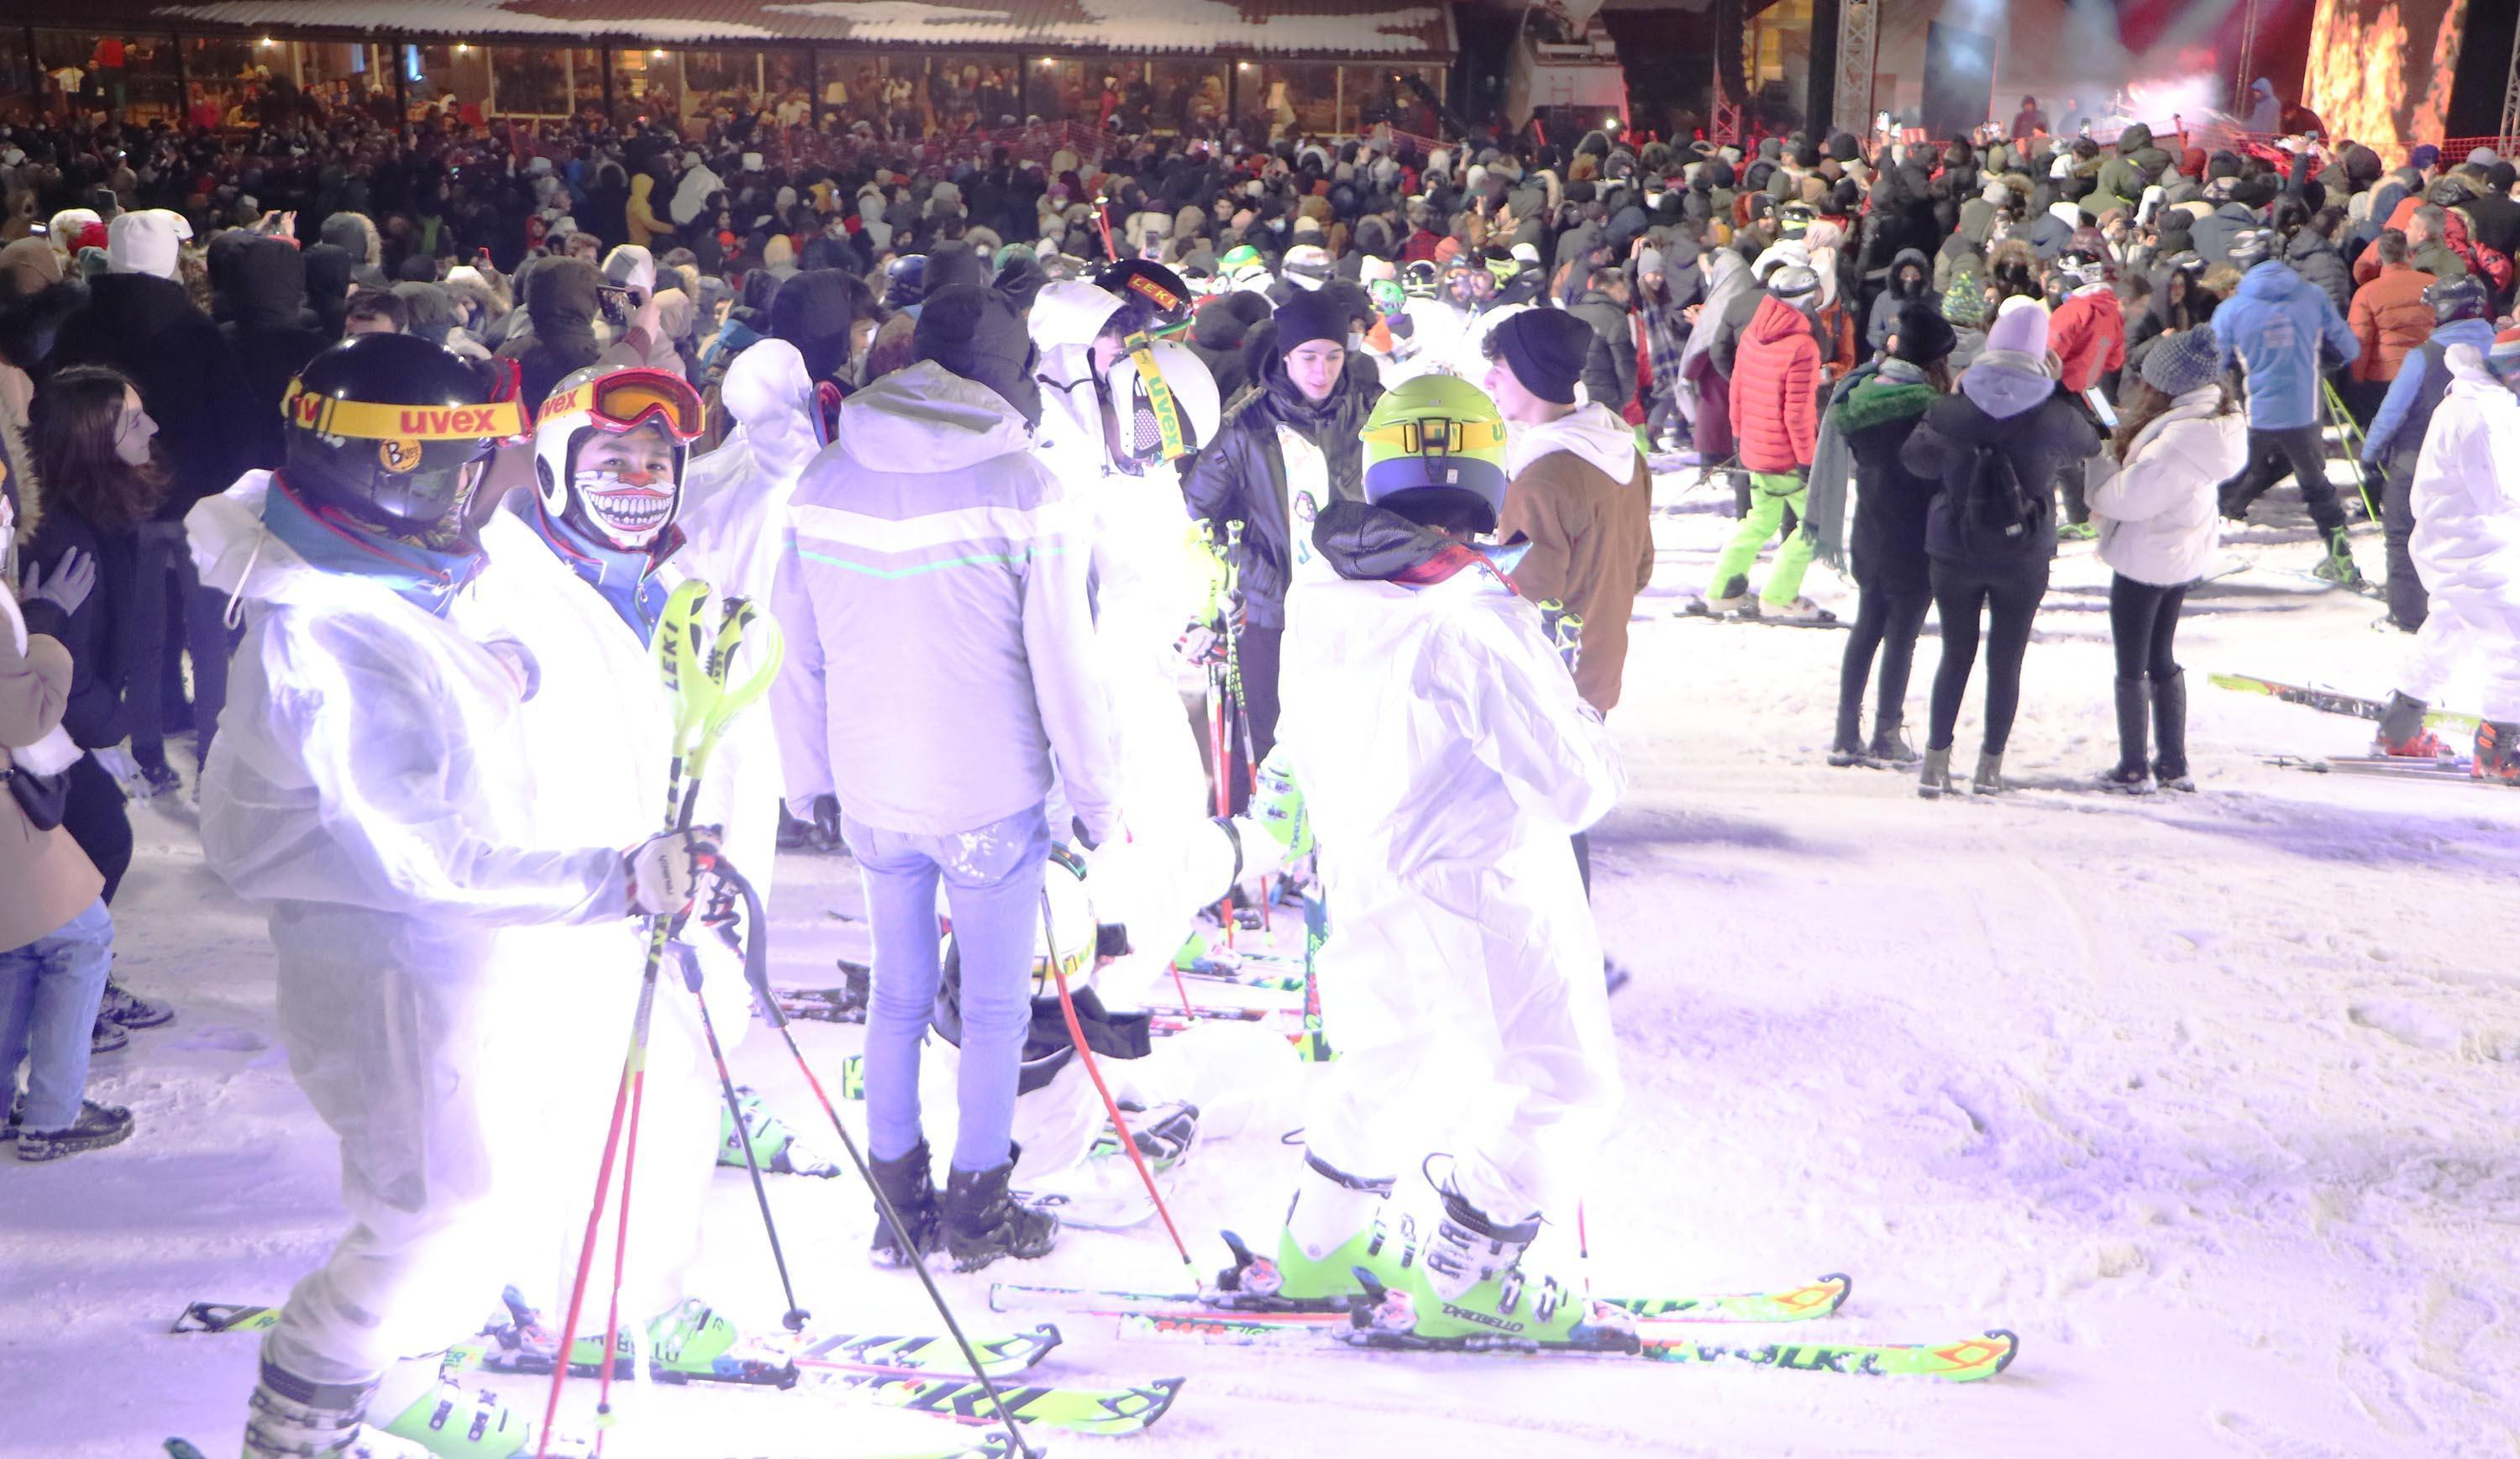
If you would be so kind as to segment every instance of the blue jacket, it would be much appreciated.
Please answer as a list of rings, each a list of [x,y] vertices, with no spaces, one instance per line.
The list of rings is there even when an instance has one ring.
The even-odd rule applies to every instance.
[[[2368,428],[2360,460],[2373,464],[2386,458],[2396,435],[2421,391],[2427,372],[2426,352],[2420,348],[2408,351]],[[2428,341],[2447,348],[2463,342],[2483,351],[2490,351],[2496,334],[2492,324],[2482,319],[2459,320],[2438,327]],[[2420,447],[2419,440],[2408,444]]]
[[[2278,430],[2313,424],[2318,420],[2321,340],[2333,347],[2341,361],[2349,364],[2359,356],[2360,344],[2326,293],[2281,262],[2270,259],[2247,272],[2231,299],[2217,310],[2211,323],[2223,366],[2228,370],[2235,357],[2245,367],[2249,422],[2252,429]]]

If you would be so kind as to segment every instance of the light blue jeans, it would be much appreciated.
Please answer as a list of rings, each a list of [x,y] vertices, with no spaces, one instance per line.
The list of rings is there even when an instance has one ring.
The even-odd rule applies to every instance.
[[[864,1065],[871,1153],[888,1161],[908,1154],[921,1140],[920,1047],[932,1017],[942,972],[936,903],[941,880],[959,953],[961,1033],[954,1170],[976,1173],[1008,1163],[1021,1051],[1030,1023],[1030,970],[1040,922],[1049,833],[1043,806],[967,831],[942,834],[907,833],[871,827],[843,816],[843,836],[861,871],[873,942],[873,980]]]
[[[91,1039],[111,964],[113,924],[105,903],[99,899],[64,926],[23,946],[0,951],[0,1071],[5,1071],[7,1087],[14,1090],[20,1065],[28,1066],[22,1128],[51,1132],[71,1127],[79,1116],[91,1051]]]

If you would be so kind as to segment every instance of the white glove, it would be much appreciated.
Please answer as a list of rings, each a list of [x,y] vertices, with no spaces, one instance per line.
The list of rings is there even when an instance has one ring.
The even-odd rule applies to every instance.
[[[74,614],[89,597],[98,582],[99,570],[95,556],[71,550],[65,552],[48,581],[39,566],[29,564],[24,570],[19,597],[24,601],[43,600],[54,602],[65,614]]]
[[[635,914],[654,916],[681,914],[689,909],[713,869],[721,832],[712,826],[665,833],[651,838],[623,854],[629,884],[630,910]]]
[[[119,745],[90,749],[89,754],[131,797],[144,799],[153,794],[142,772],[130,754]]]

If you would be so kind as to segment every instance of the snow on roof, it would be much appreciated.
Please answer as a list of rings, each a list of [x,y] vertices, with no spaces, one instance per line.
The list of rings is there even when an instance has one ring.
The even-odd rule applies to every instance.
[[[185,22],[242,28],[296,26],[471,37],[571,34],[674,43],[807,40],[838,43],[1097,50],[1115,53],[1215,53],[1443,59],[1454,52],[1450,13],[1443,4],[1388,5],[1370,0],[170,0],[144,2],[142,7],[159,23]],[[100,23],[77,0],[33,0],[37,8],[60,12],[49,23]]]

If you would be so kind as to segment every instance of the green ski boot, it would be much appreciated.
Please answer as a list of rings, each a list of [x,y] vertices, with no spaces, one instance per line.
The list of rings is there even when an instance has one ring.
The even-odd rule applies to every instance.
[[[442,1381],[411,1401],[382,1430],[384,1435],[410,1442],[434,1459],[516,1459],[536,1454],[538,1447],[530,1422],[509,1409],[497,1393],[488,1392],[469,1393],[452,1382]],[[555,1434],[547,1453],[575,1459],[593,1452],[589,1443]]]
[[[1369,1292],[1360,1270],[1387,1284],[1404,1281],[1420,1260],[1416,1233],[1405,1219],[1396,1225],[1384,1219],[1383,1209],[1394,1181],[1353,1175],[1307,1152],[1307,1172],[1280,1234],[1274,1260],[1258,1257],[1234,1233],[1225,1233],[1237,1264],[1218,1276],[1221,1292],[1238,1295],[1226,1304],[1253,1310],[1351,1310]]]
[[[1400,1282],[1381,1282],[1371,1272],[1359,1273],[1372,1297],[1372,1309],[1358,1311],[1349,1340],[1367,1346],[1409,1348],[1552,1348],[1634,1352],[1640,1348],[1634,1315],[1612,1304],[1594,1301],[1552,1276],[1525,1269],[1521,1258],[1542,1227],[1537,1215],[1519,1222],[1499,1222],[1474,1207],[1448,1184],[1442,1190],[1443,1212],[1423,1258]]]
[[[736,1093],[743,1116],[743,1133],[750,1143],[753,1161],[765,1172],[830,1178],[837,1176],[840,1168],[800,1143],[789,1127],[769,1111],[761,1095],[749,1086],[738,1086]],[[740,1143],[733,1113],[721,1107],[721,1138],[717,1165],[742,1169],[745,1164],[743,1145]]]

